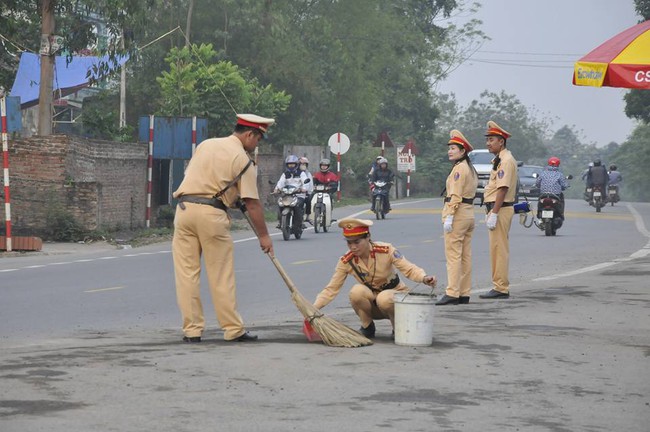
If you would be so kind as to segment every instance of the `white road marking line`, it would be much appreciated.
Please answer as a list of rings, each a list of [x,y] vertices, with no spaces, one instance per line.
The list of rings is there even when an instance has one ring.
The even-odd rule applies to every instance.
[[[83,292],[87,293],[91,293],[116,290],[124,289],[126,287],[124,286],[117,286],[115,287],[102,288],[98,289],[86,290]]]
[[[21,269],[17,269],[17,268],[15,269],[8,269],[0,270],[0,274],[2,272],[8,272],[17,271]]]

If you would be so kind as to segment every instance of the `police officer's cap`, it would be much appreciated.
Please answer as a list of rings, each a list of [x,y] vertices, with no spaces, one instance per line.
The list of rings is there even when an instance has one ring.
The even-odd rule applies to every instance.
[[[450,139],[447,145],[456,144],[462,146],[465,150],[468,153],[472,151],[473,147],[460,131],[455,129],[450,131]]]
[[[252,114],[237,114],[237,125],[245,126],[257,129],[265,135],[269,127],[275,123],[275,120],[271,118],[267,118]]]
[[[492,121],[488,121],[487,123],[487,127],[488,129],[485,135],[486,137],[489,136],[497,136],[501,137],[505,139],[509,138],[511,135],[497,124],[496,122]]]
[[[369,227],[373,225],[373,222],[370,220],[351,218],[347,218],[339,221],[338,226],[342,228],[344,237],[351,237],[369,234]]]

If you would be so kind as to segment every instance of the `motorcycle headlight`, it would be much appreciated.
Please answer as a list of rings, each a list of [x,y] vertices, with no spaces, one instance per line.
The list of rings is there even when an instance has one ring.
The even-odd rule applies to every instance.
[[[292,196],[284,196],[280,198],[278,202],[281,206],[286,207],[291,205],[293,200],[296,199]]]

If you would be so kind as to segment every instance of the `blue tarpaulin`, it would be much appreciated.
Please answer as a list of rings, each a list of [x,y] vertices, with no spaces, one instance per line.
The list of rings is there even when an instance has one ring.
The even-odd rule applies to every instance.
[[[67,95],[89,84],[88,71],[92,71],[94,67],[98,67],[102,61],[107,64],[110,71],[120,66],[128,60],[128,56],[118,57],[118,66],[114,65],[106,56],[100,58],[91,56],[75,57],[68,63],[65,56],[56,56],[53,77],[53,91],[61,91],[61,96]],[[40,55],[22,52],[17,74],[10,95],[20,97],[21,105],[23,109],[37,104],[39,97],[40,69]]]
[[[189,160],[192,156],[192,118],[154,116],[154,136],[153,159],[182,159]],[[196,127],[196,135],[197,145],[208,138],[208,123],[206,118],[197,118]],[[149,116],[144,116],[139,118],[139,142],[149,142]]]

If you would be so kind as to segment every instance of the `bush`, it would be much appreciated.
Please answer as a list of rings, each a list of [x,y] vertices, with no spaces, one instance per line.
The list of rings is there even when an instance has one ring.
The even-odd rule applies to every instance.
[[[44,234],[44,240],[57,241],[80,241],[84,239],[86,233],[81,225],[70,212],[60,207],[52,207],[47,213]]]

